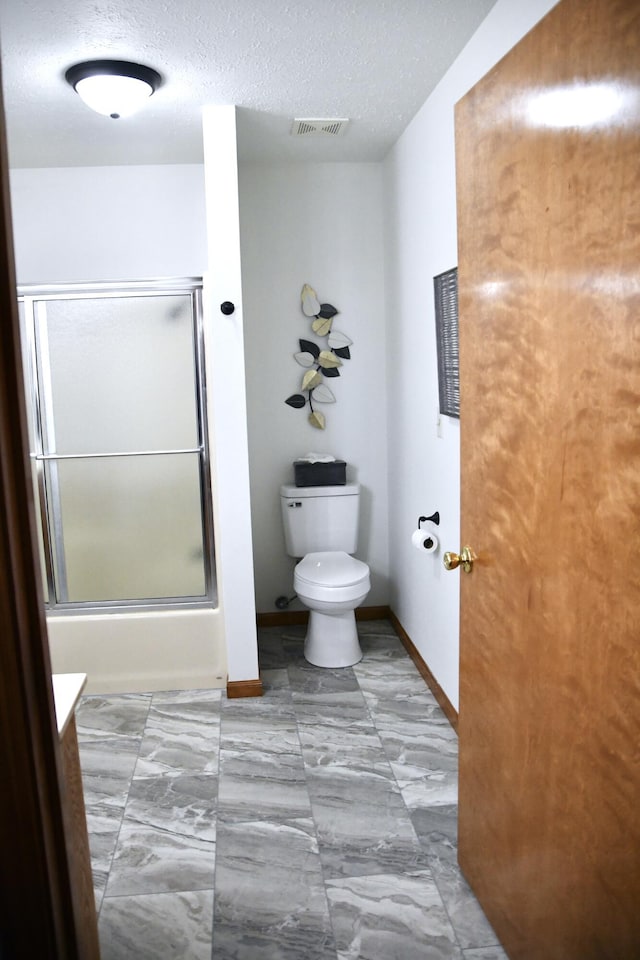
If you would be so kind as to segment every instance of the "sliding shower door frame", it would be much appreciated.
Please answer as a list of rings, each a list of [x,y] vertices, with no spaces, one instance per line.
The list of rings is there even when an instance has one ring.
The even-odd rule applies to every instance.
[[[202,303],[202,278],[185,278],[95,283],[24,285],[18,287],[18,299],[24,310],[24,334],[25,376],[28,393],[27,404],[31,412],[30,459],[34,461],[41,522],[48,611],[67,614],[85,614],[126,609],[155,610],[167,606],[210,608],[215,601],[216,592],[212,489],[207,402],[204,325]],[[117,451],[106,453],[62,454],[46,452],[55,449],[55,429],[52,398],[52,381],[47,338],[44,328],[47,302],[69,300],[99,300],[123,297],[154,297],[171,294],[190,296],[193,322],[194,372],[197,431],[197,447],[182,449]],[[58,469],[60,461],[123,457],[175,455],[198,454],[205,593],[201,596],[180,596],[138,599],[70,601],[68,592]]]

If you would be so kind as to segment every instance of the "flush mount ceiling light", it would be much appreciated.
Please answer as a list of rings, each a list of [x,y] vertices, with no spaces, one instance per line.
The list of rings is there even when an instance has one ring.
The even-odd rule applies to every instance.
[[[160,85],[162,81],[160,74],[150,67],[125,61],[111,60],[95,60],[78,63],[66,71],[65,78],[90,108],[103,115],[116,119],[130,115],[138,110]]]

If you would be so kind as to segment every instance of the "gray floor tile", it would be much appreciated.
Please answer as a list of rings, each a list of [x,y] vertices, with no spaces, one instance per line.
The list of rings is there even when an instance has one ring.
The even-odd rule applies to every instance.
[[[412,823],[421,843],[431,859],[450,861],[457,863],[457,805],[437,805],[432,807],[416,808],[410,812]]]
[[[372,727],[361,722],[342,726],[322,722],[299,725],[299,736],[306,768],[311,772],[320,767],[331,767],[339,771],[348,768],[354,771],[375,771],[388,778],[391,772],[380,738]]]
[[[193,690],[179,690],[157,691],[152,694],[152,705],[167,704],[186,704],[197,705],[202,708],[211,710],[214,713],[219,711],[221,702],[223,697],[223,691],[220,689],[197,689]]]
[[[87,829],[89,836],[90,855],[96,901],[98,908],[101,903],[110,870],[123,815],[124,807],[120,809],[107,805],[95,804],[86,806]]]
[[[433,879],[427,870],[401,876],[371,876],[327,881],[327,891],[339,960],[461,960],[462,955]]]
[[[482,909],[466,881],[457,863],[447,860],[432,858],[430,862],[435,881],[456,934],[458,942],[463,949],[498,945],[498,940]]]
[[[421,692],[398,699],[388,699],[378,696],[375,701],[366,701],[373,722],[381,734],[384,732],[392,735],[396,732],[408,740],[422,737],[424,723],[437,724],[448,727],[454,740],[458,738],[430,690],[425,687]]]
[[[111,897],[154,893],[175,892],[212,889],[214,884],[215,850],[215,841],[201,839],[170,831],[162,827],[130,821],[125,817],[122,824],[106,888],[105,902]]]
[[[167,960],[174,957],[210,958],[215,895],[214,958],[224,960],[506,960],[501,947],[457,866],[457,738],[387,620],[358,623],[364,659],[352,668],[326,670],[309,665],[302,656],[306,626],[258,631],[264,697],[229,701],[221,690],[163,691],[151,694],[84,698],[77,714],[96,900],[104,960]]]
[[[426,770],[422,768],[402,763],[391,762],[391,767],[400,788],[405,804],[410,811],[430,808],[436,805],[457,805],[457,769],[446,769],[446,757],[442,757],[442,768]]]
[[[420,845],[396,784],[390,774],[377,770],[337,769],[333,767],[319,767],[307,772],[313,815],[316,823],[321,856],[326,876],[331,877],[382,874],[397,874],[428,867],[425,850]]]
[[[390,624],[379,621],[365,621],[358,623],[358,633],[364,660],[384,660],[407,657],[406,651],[397,637]]]
[[[304,650],[306,627],[300,636],[283,636],[283,649],[288,659],[288,666],[292,664],[297,663],[304,665],[306,662],[304,658]]]
[[[329,691],[319,693],[299,692],[292,692],[292,702],[298,724],[313,725],[321,723],[325,726],[340,729],[352,724],[365,726],[372,730],[371,718],[366,702],[360,689],[333,692]]]
[[[265,671],[279,669],[286,669],[290,661],[284,650],[281,634],[278,628],[263,629],[258,629],[258,657],[261,674]]]
[[[381,700],[405,699],[425,692],[425,682],[411,660],[407,657],[387,658],[382,663],[378,660],[369,659],[363,660],[352,668],[357,679],[358,684],[369,704],[373,707]]]
[[[267,701],[276,696],[282,696],[286,690],[290,695],[290,685],[288,675],[288,671],[286,667],[275,669],[261,669],[260,673],[263,684],[263,698],[248,698],[246,699]]]
[[[220,705],[218,701],[191,700],[180,702],[159,702],[151,705],[135,771],[136,777],[164,774],[180,775],[185,773],[198,774],[217,774],[220,731]]]
[[[259,957],[268,960],[335,960],[335,949],[313,820],[305,819],[293,824],[264,823],[220,824],[216,883],[213,955],[217,960],[252,960]]]
[[[406,734],[383,723],[380,733],[381,740],[408,809],[412,810],[438,805],[457,804],[458,758],[458,743],[456,735],[448,723],[427,717],[421,724],[415,723],[409,725]]]
[[[291,690],[294,694],[301,693],[311,694],[340,693],[358,690],[358,682],[352,668],[348,667],[333,669],[316,667],[303,661],[292,665],[288,669]]]
[[[272,670],[261,673],[261,678],[263,682],[263,696],[258,697],[224,700],[222,706],[222,722],[226,724],[227,720],[234,719],[258,722],[264,725],[274,720],[288,721],[295,727],[295,714],[290,687],[286,670]]]
[[[103,696],[95,695],[83,697],[76,711],[76,725],[79,743],[88,740],[121,737],[127,738],[141,736],[145,725],[151,701],[151,694],[129,694],[117,696]]]
[[[224,740],[224,748],[228,751],[246,752],[251,751],[257,754],[272,754],[275,758],[281,753],[300,752],[300,747],[295,716],[292,711],[282,716],[276,710],[265,717],[264,712],[247,709],[242,711],[235,707],[231,710],[223,710],[222,733]]]
[[[224,749],[221,756],[219,806],[219,818],[226,821],[246,821],[311,818],[311,810],[303,762],[300,753],[278,753],[266,751]]]
[[[419,705],[413,704],[414,713],[410,714],[405,710],[398,711],[394,707],[408,704],[412,701],[379,701],[372,710],[372,716],[406,804],[410,810],[436,805],[457,804],[458,746],[457,736],[440,710],[433,711],[428,709],[428,702],[421,696]]]
[[[213,775],[164,776],[136,779],[132,782],[124,815],[128,822],[154,827],[167,832],[215,842],[218,777]]]
[[[505,952],[500,945],[487,947],[463,950],[463,956],[464,960],[510,960]]]
[[[307,624],[302,624],[292,625],[281,628],[283,645],[285,649],[289,646],[293,646],[294,650],[299,648],[302,654],[301,648],[307,633]]]
[[[141,738],[117,737],[106,740],[85,741],[79,744],[79,752],[85,803],[87,807],[97,804],[114,806],[123,809],[139,753]]]
[[[102,960],[193,960],[210,960],[213,910],[213,890],[121,897],[105,900],[100,918],[99,931]]]
[[[283,629],[278,627],[258,629],[258,648],[260,671],[274,669],[285,669],[295,662],[305,663],[303,654],[306,626],[302,625]]]

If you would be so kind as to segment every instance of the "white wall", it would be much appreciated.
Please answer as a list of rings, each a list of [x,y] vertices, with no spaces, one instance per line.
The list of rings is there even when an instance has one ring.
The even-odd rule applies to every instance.
[[[332,454],[349,463],[348,477],[362,483],[361,534],[357,555],[371,565],[373,586],[365,605],[387,604],[388,594],[385,355],[382,173],[381,164],[326,164],[240,165],[241,228],[252,514],[257,611],[273,611],[275,597],[292,594],[294,560],[286,556],[278,496],[280,484],[293,481],[292,460],[311,451]],[[304,370],[294,359],[299,337],[318,341],[300,307],[300,291],[305,282],[313,286],[322,302],[331,302],[340,312],[333,325],[352,339],[351,360],[345,360],[339,377],[327,381],[336,397],[336,404],[316,405],[326,417],[326,430],[318,430],[307,423],[308,409],[292,409],[283,401],[298,390]],[[296,600],[290,609],[302,608]]]
[[[291,592],[293,561],[285,555],[277,488],[292,477],[292,460],[311,450],[333,453],[349,461],[349,477],[362,483],[362,531],[358,553],[372,567],[372,589],[366,604],[388,603],[384,285],[382,172],[380,164],[309,164],[290,166],[249,166],[240,170],[244,313],[254,560],[258,611],[272,610],[275,596]],[[12,195],[19,282],[121,278],[164,275],[199,275],[207,271],[206,230],[203,201],[203,167],[86,168],[12,171]],[[292,359],[300,336],[315,339],[300,308],[299,294],[303,281],[314,284],[321,299],[333,302],[341,312],[334,325],[353,339],[352,357],[331,384],[337,403],[323,407],[328,428],[321,432],[308,425],[306,412],[285,406],[286,397],[297,391],[304,370]],[[240,312],[231,320],[216,312],[217,299],[240,299],[221,292],[212,295],[211,325],[219,330],[243,329]],[[73,625],[60,620],[53,627],[56,636],[69,635],[72,659],[78,650]],[[228,576],[228,587],[246,587],[249,575]],[[95,620],[96,636],[104,637],[104,623]],[[219,273],[212,262],[209,282],[216,283]],[[241,654],[240,671],[249,663]]]
[[[363,483],[362,537],[358,555],[370,563],[374,578],[367,604],[389,603],[455,707],[458,702],[458,573],[446,574],[441,565],[441,552],[461,546],[459,508],[459,424],[444,417],[439,424],[432,277],[457,263],[453,105],[551,8],[556,0],[500,0],[395,146],[384,164],[245,165],[240,169],[240,197],[247,405],[256,599],[258,611],[272,611],[274,598],[291,590],[293,562],[285,554],[277,493],[280,483],[291,478],[291,461],[310,450],[332,453],[350,462],[350,477]],[[202,274],[207,266],[201,167],[184,166],[14,171],[11,179],[19,282],[95,279],[98,262],[101,278]],[[305,412],[287,407],[283,400],[297,389],[303,369],[293,360],[298,338],[309,335],[309,325],[299,309],[299,290],[306,281],[341,311],[334,324],[353,339],[352,360],[345,362],[341,377],[331,383],[338,403],[324,407],[328,429],[319,432],[307,424]],[[442,514],[440,551],[436,556],[422,555],[409,545],[419,515],[437,510]]]
[[[444,417],[438,427],[438,395],[432,277],[457,264],[454,122],[454,104],[555,5],[556,0],[499,0],[491,12],[387,157],[384,165],[387,255],[386,268],[389,424],[389,548],[392,577],[390,605],[456,709],[458,699],[459,573],[445,573],[441,553],[461,547],[459,504],[459,422]],[[410,546],[410,536],[419,516],[439,509],[441,516],[441,547],[436,555],[422,555]]]
[[[85,281],[204,275],[208,265],[203,167],[196,165],[13,170],[11,174],[11,193],[18,282]],[[160,689],[170,687],[224,686],[227,671],[224,626],[220,610],[177,610],[166,614],[132,613],[86,617],[50,616],[49,623],[53,668],[59,672],[88,672],[90,692]]]
[[[203,123],[209,266],[204,285],[204,313],[212,348],[208,352],[209,394],[213,415],[210,422],[214,425],[212,441],[215,463],[213,473],[218,585],[225,623],[229,682],[258,679],[257,641],[253,574],[246,402],[245,391],[244,320],[240,240],[236,121],[236,108],[231,106],[209,106],[204,109]],[[221,313],[220,306],[225,301],[233,303],[236,309],[229,316]]]
[[[160,166],[19,169],[11,171],[11,193],[17,276],[20,284],[55,281],[85,281],[185,276],[202,276],[207,267],[206,222],[204,204],[204,173],[202,165],[168,165]]]

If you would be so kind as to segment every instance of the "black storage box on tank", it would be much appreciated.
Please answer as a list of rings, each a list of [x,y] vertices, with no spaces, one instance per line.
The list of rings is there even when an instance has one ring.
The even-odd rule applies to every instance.
[[[346,462],[341,460],[329,462],[320,462],[294,461],[294,484],[299,487],[346,485]]]

